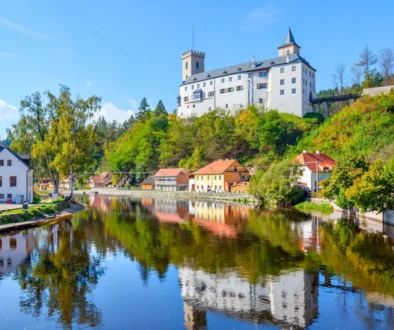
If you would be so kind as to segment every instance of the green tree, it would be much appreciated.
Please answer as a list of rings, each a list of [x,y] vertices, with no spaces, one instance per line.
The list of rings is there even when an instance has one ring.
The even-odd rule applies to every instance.
[[[145,97],[144,96],[140,103],[137,114],[136,115],[136,120],[139,121],[144,121],[148,119],[149,117],[150,111],[150,107]]]
[[[154,113],[155,116],[165,115],[166,117],[168,114],[162,101],[160,99],[158,103],[158,105],[157,103]]]

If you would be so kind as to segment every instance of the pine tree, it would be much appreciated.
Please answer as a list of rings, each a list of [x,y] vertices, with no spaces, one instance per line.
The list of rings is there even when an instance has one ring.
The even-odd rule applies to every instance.
[[[168,114],[162,101],[160,99],[157,105],[155,110],[155,114],[156,116],[165,115],[167,116]]]
[[[137,121],[144,121],[148,118],[150,111],[150,106],[148,103],[146,98],[144,97],[141,101],[140,105],[137,112],[136,117]]]

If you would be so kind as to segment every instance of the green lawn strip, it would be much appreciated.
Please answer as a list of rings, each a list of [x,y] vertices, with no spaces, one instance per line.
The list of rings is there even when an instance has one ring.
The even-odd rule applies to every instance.
[[[48,215],[52,215],[60,209],[58,204],[52,203],[46,204],[31,205],[27,210],[21,209],[10,210],[0,213],[0,224],[7,224],[17,222],[25,221],[31,219],[35,217],[42,217]]]
[[[294,206],[299,210],[305,212],[319,212],[325,214],[330,214],[333,212],[334,208],[328,203],[323,203],[319,204],[308,201],[305,201]]]

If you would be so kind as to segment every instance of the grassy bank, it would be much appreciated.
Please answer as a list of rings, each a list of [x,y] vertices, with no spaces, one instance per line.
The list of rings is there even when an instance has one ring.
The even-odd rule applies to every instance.
[[[45,218],[52,215],[61,210],[66,206],[61,203],[50,203],[46,204],[40,204],[28,207],[30,208],[26,210],[21,209],[11,210],[0,213],[0,225],[21,222],[29,220],[32,220],[36,218]]]
[[[306,212],[319,212],[325,214],[331,214],[334,210],[334,208],[328,203],[323,203],[319,204],[308,201],[306,201],[299,204],[295,205],[295,208],[301,211]]]

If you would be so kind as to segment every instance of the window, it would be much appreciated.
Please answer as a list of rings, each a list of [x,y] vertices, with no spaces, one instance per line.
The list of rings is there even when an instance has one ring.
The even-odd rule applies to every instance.
[[[17,183],[17,177],[15,176],[10,176],[10,187],[16,187]]]
[[[265,72],[259,72],[259,77],[267,77],[267,72],[263,71]]]
[[[280,95],[284,95],[284,90],[280,90]]]
[[[219,180],[221,180],[221,176],[219,176]]]
[[[229,77],[229,82],[233,81],[232,80],[232,77]]]
[[[238,75],[238,80],[241,80],[241,75]]]
[[[248,78],[251,78],[252,77],[252,73],[248,73]]]
[[[192,85],[192,90],[194,90],[194,85]]]
[[[296,66],[292,66],[292,71],[296,71]]]
[[[296,82],[296,78],[294,76],[292,79],[292,83],[295,84]]]
[[[221,82],[224,83],[225,81],[224,77],[223,79],[222,77]]]
[[[5,194],[4,196],[4,194],[0,194],[0,199],[4,199]]]
[[[181,118],[183,116],[183,112],[181,112],[180,114]]]
[[[187,108],[189,108],[189,105],[187,105]]]
[[[16,238],[11,238],[9,242],[10,246],[10,250],[11,249],[13,250],[17,248],[17,242]]]
[[[184,90],[187,91],[187,86],[185,86]]]
[[[216,180],[216,176],[214,176],[214,180]]]
[[[199,62],[197,60],[196,65],[196,69],[199,69]]]
[[[312,88],[312,83],[310,83],[310,88]]]
[[[258,83],[257,85],[257,89],[266,89],[267,87],[267,83]]]
[[[193,93],[193,99],[196,100],[200,100],[201,98],[201,94],[203,94],[199,91],[197,91]]]
[[[262,104],[263,104],[263,98],[259,98],[259,103]]]
[[[193,103],[193,108],[195,108],[195,105]]]
[[[206,82],[203,82],[203,87],[206,87]]]
[[[2,176],[0,176],[0,187],[2,187]]]
[[[199,189],[199,185],[197,185],[197,189]]]
[[[4,160],[0,160],[0,166],[4,166]]]
[[[7,194],[7,199],[12,199],[12,194]]]
[[[185,64],[185,68],[187,71],[188,67],[188,62],[186,62]]]
[[[207,176],[207,180],[211,179],[210,178],[210,176]]]
[[[308,82],[305,78],[305,84],[307,87],[308,83]]]
[[[280,85],[284,85],[284,79],[280,79]]]
[[[241,86],[237,86],[236,89],[237,91],[241,91],[244,90],[244,86],[240,85]]]
[[[200,88],[200,84],[197,84],[197,88]]]
[[[211,111],[211,107],[209,107],[208,110]]]
[[[208,96],[211,97],[215,96],[214,95],[214,91],[210,91],[209,93],[208,91]]]
[[[229,93],[227,92],[232,92],[234,91],[234,87],[230,87],[228,88],[220,89],[220,94]]]
[[[12,166],[12,160],[7,160],[7,166]]]
[[[213,85],[213,81],[210,81],[210,85]]]
[[[184,102],[185,102],[189,101],[189,97],[187,96],[184,97]]]
[[[292,94],[296,94],[296,89],[294,87],[292,90]]]
[[[225,107],[228,108],[228,104],[226,104]]]
[[[284,73],[284,68],[280,68],[280,73]]]
[[[311,78],[312,74],[311,76],[311,71],[309,71],[309,75]]]

